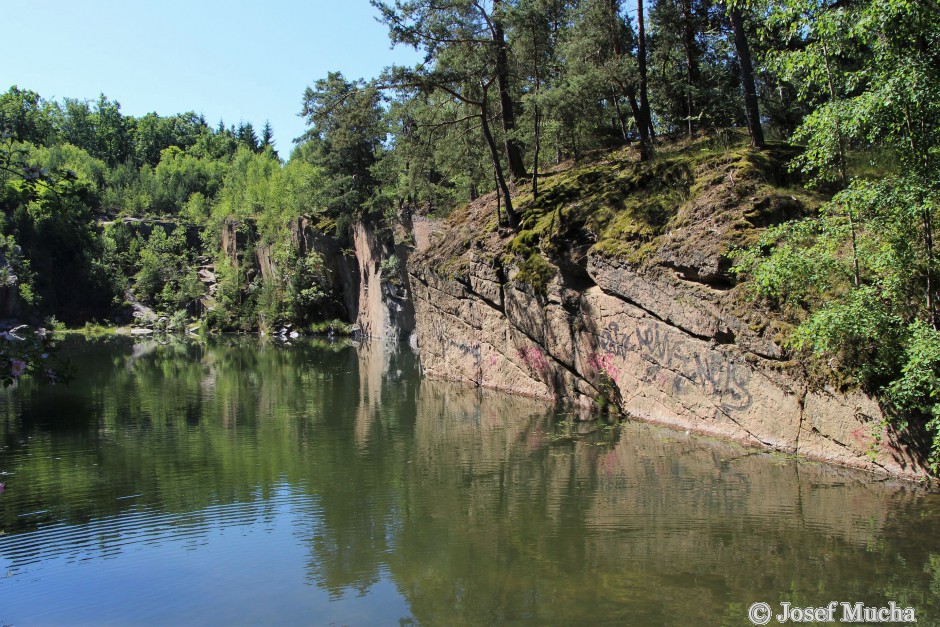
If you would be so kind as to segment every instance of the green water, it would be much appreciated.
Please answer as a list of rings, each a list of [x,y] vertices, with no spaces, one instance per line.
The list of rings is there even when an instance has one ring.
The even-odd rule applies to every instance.
[[[571,421],[571,415],[534,401],[421,379],[412,354],[338,344],[261,345],[255,338],[166,345],[116,338],[101,342],[69,341],[67,349],[80,369],[73,384],[49,388],[23,384],[0,395],[0,480],[8,485],[0,498],[0,625],[101,624],[711,624],[747,625],[747,608],[755,601],[819,606],[834,600],[915,607],[919,625],[940,623],[940,497],[850,471],[783,458],[640,423],[614,428]]]

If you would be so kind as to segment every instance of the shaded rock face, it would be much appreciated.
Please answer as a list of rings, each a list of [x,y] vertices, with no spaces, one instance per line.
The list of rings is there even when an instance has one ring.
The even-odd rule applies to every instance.
[[[358,265],[352,255],[343,250],[336,238],[325,234],[311,227],[307,218],[300,218],[292,232],[292,239],[299,252],[304,255],[311,251],[317,253],[322,257],[332,281],[332,288],[334,292],[341,295],[347,316],[352,316],[359,311],[358,288],[360,281]]]
[[[425,375],[581,405],[611,405],[632,417],[849,466],[910,478],[926,477],[924,465],[887,427],[879,405],[865,395],[813,389],[781,359],[779,348],[728,311],[714,288],[682,278],[681,274],[661,265],[641,270],[594,255],[587,257],[587,280],[568,281],[560,274],[539,294],[515,280],[516,268],[501,269],[471,256],[456,279],[443,277],[428,263],[418,263],[409,269],[417,323],[417,344]]]
[[[355,324],[363,337],[385,339],[394,343],[409,338],[414,330],[414,311],[407,277],[401,270],[406,265],[410,250],[407,246],[392,244],[387,234],[380,234],[371,223],[360,222],[354,225],[349,240],[341,240],[320,230],[306,217],[299,217],[289,225],[290,244],[301,257],[314,252],[322,259],[329,290],[335,302],[335,308],[318,312],[324,318],[341,318]],[[255,224],[228,221],[223,224],[221,234],[221,250],[236,265],[249,264],[248,274],[260,273],[265,281],[276,280],[282,270],[277,265],[273,245],[260,241]]]
[[[220,244],[221,249],[223,253],[233,264],[238,265],[244,262],[244,253],[257,239],[257,230],[253,222],[242,223],[232,220],[226,220],[222,225]]]
[[[407,279],[400,270],[407,261],[407,252],[404,247],[391,245],[378,235],[372,225],[360,222],[353,227],[352,242],[360,280],[357,299],[359,307],[355,321],[361,335],[370,338],[382,338],[393,342],[407,339],[415,328],[415,315]],[[383,263],[389,268],[388,262],[394,256],[397,261],[396,269],[383,271]]]
[[[359,267],[354,256],[343,249],[337,239],[316,229],[307,217],[299,217],[289,225],[291,244],[301,257],[311,253],[317,253],[323,261],[325,272],[329,282],[329,290],[337,304],[342,303],[342,308],[321,312],[324,317],[354,320],[359,310],[358,292],[359,288]],[[256,249],[257,264],[266,281],[278,272],[273,259],[273,252],[270,246],[259,245]]]
[[[15,283],[9,283],[0,285],[0,318],[9,319],[18,319],[22,314],[22,310],[21,301],[19,295],[19,289]],[[0,265],[0,272],[4,268]]]

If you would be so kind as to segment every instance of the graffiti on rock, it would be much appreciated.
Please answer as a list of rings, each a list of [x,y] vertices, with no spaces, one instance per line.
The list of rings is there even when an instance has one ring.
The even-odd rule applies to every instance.
[[[615,356],[609,353],[601,355],[596,353],[591,355],[588,361],[589,365],[597,372],[603,372],[611,381],[616,381],[620,378],[622,370],[614,364]]]
[[[689,342],[685,342],[655,324],[638,325],[630,332],[622,333],[617,322],[611,322],[600,335],[598,345],[602,353],[591,357],[592,367],[596,364],[607,366],[603,370],[609,374],[610,357],[625,359],[632,354],[637,354],[651,363],[640,377],[644,382],[655,384],[661,388],[671,387],[672,394],[681,395],[686,386],[693,386],[710,396],[718,398],[723,409],[740,411],[749,408],[752,402],[752,397],[749,387],[752,372],[745,364],[738,363],[715,351],[695,351]]]
[[[431,335],[437,339],[442,345],[442,353],[446,353],[453,350],[472,360],[475,368],[480,368],[482,364],[482,351],[479,343],[470,343],[462,341],[453,335],[453,329],[439,319],[435,319],[430,326]]]
[[[544,378],[548,377],[550,366],[548,360],[544,351],[540,348],[536,347],[528,348],[518,349],[517,353],[519,357],[526,365],[530,371],[540,375]]]

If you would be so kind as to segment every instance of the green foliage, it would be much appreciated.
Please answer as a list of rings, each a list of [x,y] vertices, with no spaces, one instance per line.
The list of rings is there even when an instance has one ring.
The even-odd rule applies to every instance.
[[[940,460],[940,391],[936,374],[940,346],[937,266],[934,234],[940,226],[940,164],[938,158],[940,139],[940,13],[928,3],[862,2],[835,7],[799,0],[775,4],[768,15],[767,27],[783,33],[789,45],[770,57],[782,78],[796,84],[803,99],[815,105],[795,134],[807,147],[794,166],[815,176],[815,181],[842,187],[817,216],[767,232],[758,246],[738,255],[740,271],[750,276],[753,293],[773,307],[784,310],[799,323],[788,342],[793,349],[809,351],[841,377],[847,377],[885,400],[898,426],[926,429],[933,441],[932,460],[935,471]],[[889,150],[902,167],[876,178],[849,178],[849,153],[853,146],[863,146],[875,155]]]
[[[315,313],[318,307],[330,298],[328,283],[322,256],[312,251],[304,255],[298,255],[292,249],[286,264],[286,286],[284,302],[284,311],[289,321],[301,324],[307,323]]]
[[[899,386],[907,388],[907,364],[921,360],[928,333],[940,338],[932,324],[931,301],[923,296],[934,261],[921,232],[921,219],[930,214],[923,203],[925,191],[914,180],[890,177],[876,182],[857,180],[833,198],[817,216],[766,231],[758,245],[735,254],[739,272],[747,276],[750,293],[798,324],[787,344],[797,351],[808,351],[838,373],[895,404],[899,412],[922,411],[924,407],[891,392]],[[860,284],[855,284],[856,268]]]
[[[220,189],[226,168],[226,164],[213,160],[194,157],[185,153],[178,146],[171,146],[161,152],[160,161],[154,170],[152,208],[156,213],[164,215],[179,212],[194,194],[200,194],[205,198],[214,197]]]
[[[657,112],[660,125],[665,128],[687,133],[702,128],[718,128],[745,124],[740,96],[740,76],[734,63],[728,63],[735,55],[733,43],[726,34],[727,26],[726,7],[721,3],[703,2],[699,0],[683,0],[664,2],[654,2],[650,11],[651,46],[650,59],[650,83],[652,106]]]
[[[851,279],[851,270],[845,265],[842,253],[846,232],[845,221],[837,217],[827,220],[825,212],[820,219],[785,223],[765,230],[756,244],[750,248],[733,250],[730,256],[737,261],[735,272],[748,278],[746,288],[755,297],[778,309],[787,308],[788,315],[801,319],[800,312],[822,302],[826,293],[845,289]]]
[[[282,241],[275,244],[272,256],[275,274],[263,277],[257,307],[258,327],[263,330],[271,329],[285,324],[304,325],[319,317],[318,313],[329,301],[331,297],[329,283],[322,256],[314,251],[308,251],[301,255],[289,241]]]
[[[924,363],[929,334],[938,335],[932,323],[931,298],[924,299],[925,287],[931,284],[933,259],[922,231],[924,218],[935,220],[927,191],[913,179],[892,177],[876,182],[856,180],[822,209],[819,216],[766,231],[757,246],[736,254],[739,271],[749,276],[749,288],[756,297],[799,323],[789,341],[789,346],[815,354],[824,364],[892,403],[899,412],[932,415],[925,404],[911,401],[911,394],[901,395],[894,391],[911,388],[908,374],[924,370],[921,366],[907,364]],[[917,389],[923,390],[929,379],[918,375]],[[921,391],[919,399],[933,398],[933,394]],[[929,426],[936,437],[936,421],[930,421]],[[859,283],[855,285],[856,267]]]
[[[528,73],[539,83],[538,92],[527,94],[526,102],[533,111],[537,106],[543,123],[541,141],[547,154],[564,154],[578,158],[586,150],[623,141],[629,110],[627,95],[635,92],[638,76],[635,54],[636,36],[632,27],[620,10],[621,2],[591,1],[562,6],[557,3],[521,3],[518,14],[519,24],[510,39],[529,59]]]
[[[23,325],[15,328],[0,331],[0,380],[5,388],[10,386],[21,377],[29,375],[51,384],[66,380],[70,377],[70,365],[59,356],[51,333],[43,328],[34,331]]]
[[[909,327],[902,359],[901,376],[892,381],[887,390],[889,399],[896,408],[908,415],[922,416],[926,418],[924,428],[932,437],[932,447],[934,455],[931,461],[934,474],[940,471],[940,459],[937,454],[940,449],[940,395],[940,335],[933,329],[918,321]]]
[[[193,307],[196,301],[204,295],[204,289],[193,264],[192,251],[188,248],[183,230],[178,228],[169,235],[163,227],[155,227],[150,236],[140,248],[135,279],[135,290],[138,297],[143,301],[153,305],[160,311],[173,312]]]
[[[67,170],[74,173],[75,178],[79,181],[87,184],[89,188],[95,191],[95,203],[94,210],[98,208],[98,198],[105,187],[109,169],[105,162],[92,156],[85,150],[67,143],[60,143],[49,146],[38,146],[32,152],[37,162],[44,168],[54,172]]]
[[[7,217],[0,243],[4,279],[32,309],[72,321],[89,316],[102,319],[118,312],[114,307],[131,285],[143,301],[174,316],[184,310],[195,312],[205,289],[197,274],[197,258],[216,249],[222,222],[233,220],[254,225],[249,245],[288,250],[293,226],[305,216],[326,214],[335,197],[323,177],[323,168],[347,159],[356,147],[343,144],[346,130],[326,117],[321,122],[332,144],[323,165],[315,165],[316,159],[297,158],[285,165],[276,156],[270,123],[258,135],[250,123],[211,130],[200,115],[185,113],[166,117],[153,113],[138,119],[122,115],[119,104],[102,96],[96,101],[65,98],[60,103],[43,101],[38,94],[13,88],[0,97],[0,123],[12,131],[4,135],[3,167],[0,171],[0,202]],[[298,259],[279,256],[280,278],[267,284],[253,267],[221,267],[222,291],[214,314],[224,328],[252,329],[266,310],[274,320],[309,319],[325,297],[322,259],[310,254]],[[185,240],[186,222],[204,227],[203,247]],[[375,127],[370,150],[375,153],[385,132]],[[169,217],[156,224],[120,216]],[[347,121],[352,127],[360,122],[354,116]],[[35,140],[37,144],[19,142],[20,138]],[[359,215],[354,201],[349,209]],[[253,249],[244,253],[251,261]],[[298,151],[301,158],[312,152]]]
[[[102,264],[106,255],[93,224],[92,209],[98,205],[98,192],[93,182],[62,165],[74,166],[94,177],[98,163],[82,150],[66,145],[55,151],[17,143],[9,136],[0,156],[0,201],[6,218],[3,225],[3,253],[10,263],[8,277],[17,275],[17,289],[28,305],[41,313],[55,313],[67,302],[72,318],[100,312],[110,307],[115,291],[113,277]],[[40,159],[52,165],[46,168]]]
[[[258,216],[269,224],[278,223],[287,211],[289,203],[295,199],[288,199],[289,189],[281,186],[281,163],[267,155],[254,153],[243,147],[236,152],[224,182],[223,190],[213,210],[213,218],[218,223],[226,219],[241,221]]]
[[[396,255],[392,255],[382,261],[380,265],[380,273],[383,282],[389,283],[395,285],[401,285],[402,268],[398,258]]]
[[[136,121],[134,148],[134,160],[137,165],[148,165],[154,168],[160,162],[163,151],[174,146],[184,151],[198,145],[203,153],[199,156],[219,159],[235,150],[227,151],[216,146],[217,142],[208,137],[208,128],[204,120],[194,113],[190,112],[163,118],[155,113],[148,114]],[[223,137],[227,134],[224,130],[215,135]]]
[[[17,289],[20,297],[29,305],[35,304],[36,298],[32,288],[33,276],[29,267],[29,260],[24,258],[22,249],[16,242],[12,235],[0,235],[0,286]]]
[[[379,159],[381,145],[387,132],[380,105],[381,97],[377,88],[362,81],[347,81],[340,72],[330,72],[326,78],[317,81],[314,88],[305,90],[302,114],[312,127],[303,138],[310,144],[304,154],[311,164],[323,169],[325,175],[318,196],[321,205],[334,216],[341,214],[356,216],[363,216],[373,209],[371,202],[378,183],[372,169]]]
[[[311,323],[308,327],[309,332],[315,335],[332,335],[349,336],[353,335],[353,325],[338,319],[333,319],[320,322]]]
[[[5,131],[11,135],[18,138],[22,141],[38,145],[50,141],[54,136],[54,105],[42,99],[38,93],[28,90],[19,89],[15,84],[5,93],[0,95],[0,131]]]
[[[262,285],[260,275],[255,275],[249,280],[247,269],[234,263],[227,257],[218,258],[215,265],[217,284],[216,306],[206,313],[206,324],[210,329],[226,331],[250,331],[258,327],[258,301]]]

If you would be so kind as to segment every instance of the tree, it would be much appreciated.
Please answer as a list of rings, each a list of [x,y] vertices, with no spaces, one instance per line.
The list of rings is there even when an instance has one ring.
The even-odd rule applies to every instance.
[[[188,153],[176,146],[171,146],[162,151],[160,161],[153,171],[152,206],[149,208],[161,214],[171,215],[180,211],[193,194],[198,193],[207,198],[213,198],[218,192],[222,184],[225,169],[225,165],[216,160],[199,158]]]
[[[85,150],[90,154],[96,155],[98,153],[96,140],[95,117],[88,101],[71,98],[64,98],[61,107],[61,111],[58,122],[58,129],[62,140]]]
[[[134,126],[132,118],[125,117],[120,111],[120,103],[116,101],[109,101],[102,93],[95,105],[94,113],[95,149],[91,154],[104,161],[113,167],[134,157],[133,136]]]
[[[704,51],[709,44],[710,25],[707,20],[708,8],[702,0],[660,0],[653,4],[650,13],[650,38],[653,43],[649,55],[649,65],[655,68],[650,98],[661,126],[668,130],[675,131],[683,128],[688,136],[692,136],[696,127],[702,126],[704,122],[704,93],[700,68],[703,62]]]
[[[54,140],[54,118],[56,111],[55,105],[44,101],[38,93],[29,90],[21,89],[14,85],[5,93],[0,95],[0,131],[5,131],[22,141],[38,145]]]
[[[507,47],[504,30],[504,5],[502,0],[493,0],[493,8],[488,22],[492,32],[493,46],[495,50],[495,72],[498,89],[501,117],[504,136],[504,146],[510,175],[514,181],[524,178],[526,174],[523,158],[523,151],[514,135],[516,126],[515,103],[511,95],[510,76]],[[485,19],[485,13],[481,11]]]
[[[331,213],[348,217],[366,215],[372,208],[371,202],[378,183],[372,171],[379,158],[379,152],[387,131],[384,125],[380,91],[377,87],[362,80],[349,81],[339,72],[330,72],[326,78],[318,80],[313,87],[305,89],[302,113],[310,128],[300,140],[312,148],[306,153],[315,165],[321,166],[329,175],[329,182],[323,196],[324,202]]]
[[[814,0],[790,0],[773,4],[767,14],[767,27],[783,37],[783,48],[774,51],[769,62],[782,79],[796,85],[802,99],[814,107],[795,134],[806,150],[796,164],[820,184],[835,185],[838,192],[817,216],[769,232],[762,249],[752,250],[750,267],[761,295],[803,313],[790,345],[808,351],[881,398],[898,428],[914,424],[931,434],[933,469],[940,467],[940,345],[936,248],[934,241],[940,215],[940,13],[932,3],[897,0],[820,4]],[[857,176],[850,161],[851,154],[868,159],[878,169],[875,177]],[[816,293],[807,296],[807,285]]]
[[[686,60],[686,101],[687,105],[686,112],[688,135],[693,136],[693,120],[695,113],[695,95],[697,83],[699,78],[697,45],[695,36],[696,30],[694,25],[693,0],[680,0],[683,38],[682,47]]]
[[[441,91],[449,95],[458,106],[453,109],[460,115],[449,122],[457,125],[468,119],[478,119],[483,137],[491,155],[497,186],[505,199],[508,221],[514,226],[518,219],[511,202],[511,190],[504,173],[500,151],[491,123],[493,115],[492,88],[495,83],[503,134],[503,153],[507,159],[510,177],[514,179],[525,176],[520,146],[513,134],[515,127],[515,105],[512,99],[503,20],[504,14],[502,2],[494,2],[490,11],[480,2],[466,1],[441,4],[428,0],[413,2],[396,1],[394,5],[372,0],[372,4],[380,10],[384,22],[388,25],[393,43],[402,43],[426,52],[428,62],[415,68],[389,68],[384,77],[389,87],[416,92]]]
[[[646,128],[646,134],[641,129],[641,140],[643,155],[647,157],[651,149],[654,132],[648,93],[646,35],[643,0],[637,0],[638,45],[637,54],[639,81],[639,102],[641,118],[641,122]]]
[[[728,7],[728,14],[732,29],[744,93],[745,110],[752,148],[763,149],[765,145],[764,137],[760,119],[753,67],[742,15],[740,11],[733,4]]]
[[[193,258],[193,251],[187,247],[184,229],[178,228],[169,233],[164,227],[156,226],[141,248],[137,265],[138,270],[135,276],[137,296],[164,311],[169,312],[192,307],[204,295],[205,287],[199,280]]]
[[[167,117],[162,117],[155,113],[149,113],[137,120],[134,140],[135,160],[138,165],[146,164],[155,167],[159,162],[162,151],[171,146],[176,146],[184,150],[192,147],[209,128],[202,117],[192,112],[188,112]]]
[[[538,177],[541,153],[544,105],[541,101],[544,86],[553,84],[559,77],[559,60],[556,53],[558,47],[561,28],[566,16],[569,3],[562,0],[520,0],[511,15],[513,36],[510,43],[520,61],[519,66],[528,87],[523,96],[524,110],[531,112],[532,132],[530,144],[533,148],[531,186],[533,198],[538,198]]]
[[[243,144],[253,151],[258,153],[260,150],[260,145],[259,140],[251,122],[240,122],[236,130],[235,135],[239,142]]]
[[[563,90],[569,92],[561,97],[570,101],[563,106],[571,109],[577,119],[587,119],[596,126],[596,122],[585,114],[605,98],[612,101],[624,140],[629,139],[620,100],[625,99],[630,109],[640,141],[641,160],[650,157],[650,126],[638,95],[640,87],[637,38],[629,23],[623,17],[621,0],[583,0],[579,4],[569,31],[564,36],[561,55],[567,60],[563,73]],[[560,98],[555,102],[561,104]]]
[[[277,152],[274,148],[274,140],[273,129],[269,121],[266,120],[262,132],[260,143],[260,149],[263,151],[270,148],[273,154],[277,156]]]

